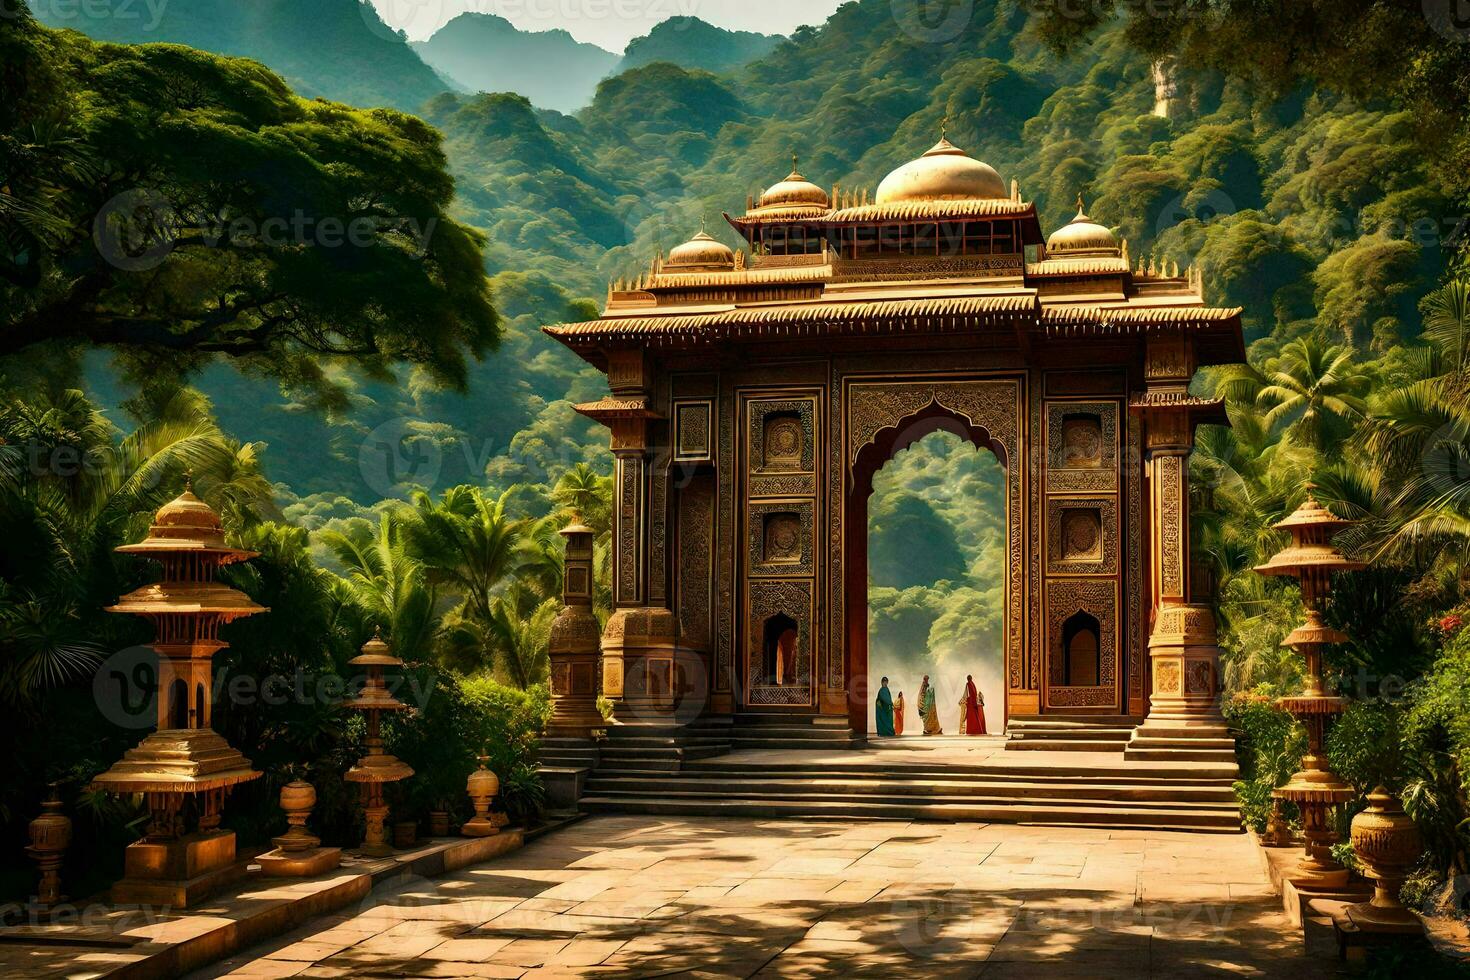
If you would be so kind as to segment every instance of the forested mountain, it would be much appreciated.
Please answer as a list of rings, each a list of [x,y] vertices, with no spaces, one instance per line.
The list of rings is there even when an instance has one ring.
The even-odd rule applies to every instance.
[[[589,103],[599,81],[611,73],[618,62],[618,56],[593,44],[576,41],[567,31],[559,29],[537,32],[521,31],[504,18],[492,14],[464,13],[449,21],[427,40],[412,45],[424,61],[469,92],[513,92],[524,96],[537,106],[571,113]]]
[[[456,217],[487,232],[486,261],[492,273],[543,274],[537,293],[560,309],[577,296],[598,297],[606,279],[640,269],[654,251],[683,241],[706,217],[711,231],[736,244],[716,215],[742,207],[746,193],[781,178],[797,152],[803,172],[823,185],[874,186],[887,170],[931,145],[945,116],[951,140],[1020,182],[1023,196],[1037,200],[1048,228],[1067,220],[1079,192],[1093,214],[1128,236],[1133,253],[1201,264],[1210,302],[1245,306],[1249,338],[1270,351],[1317,324],[1366,352],[1383,350],[1419,332],[1416,304],[1442,265],[1441,243],[1456,231],[1442,178],[1424,161],[1407,115],[1328,93],[1300,91],[1273,102],[1207,71],[1175,69],[1165,115],[1155,114],[1156,85],[1150,64],[1123,43],[1120,29],[1106,29],[1074,57],[1058,58],[1033,38],[1015,5],[982,1],[952,37],[900,20],[883,0],[844,4],[820,29],[803,29],[750,65],[723,74],[656,63],[604,80],[591,104],[572,116],[539,109],[517,96],[440,94],[421,110],[440,131],[458,186]],[[494,381],[497,414],[515,428],[493,429],[493,438],[505,446],[557,392],[531,377],[535,364],[560,363],[550,378],[578,370],[526,324],[525,348],[515,356],[495,355],[476,371],[469,397],[434,403],[443,416],[415,416],[451,433],[487,432],[481,385]],[[293,408],[289,397],[280,402],[274,475],[296,491],[327,486],[366,504],[376,490],[352,481],[350,452],[331,481],[324,478],[314,447],[350,444],[369,425],[360,417],[328,420]],[[427,409],[392,396],[383,405],[364,393],[380,413]],[[533,314],[509,293],[500,303],[511,319]],[[210,377],[217,404],[232,403],[219,383]],[[182,19],[200,7],[175,5],[170,16]]]
[[[615,73],[657,62],[666,62],[686,67],[696,67],[718,72],[735,69],[766,55],[782,40],[781,36],[729,30],[712,25],[696,17],[674,16],[656,25],[650,32],[629,42]]]
[[[412,112],[449,87],[418,56],[400,33],[384,24],[370,0],[180,0],[176,2],[95,5],[43,3],[32,5],[36,18],[52,27],[76,29],[96,39],[124,43],[166,42],[183,44],[216,53],[249,57],[261,62],[283,77],[300,96],[322,97],[363,107],[388,106]]]

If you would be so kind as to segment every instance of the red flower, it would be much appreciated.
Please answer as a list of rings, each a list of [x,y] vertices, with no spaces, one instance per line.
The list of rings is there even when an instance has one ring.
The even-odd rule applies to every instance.
[[[1448,614],[1438,621],[1438,626],[1441,632],[1446,636],[1450,636],[1456,633],[1463,627],[1464,623],[1463,617],[1458,614]]]

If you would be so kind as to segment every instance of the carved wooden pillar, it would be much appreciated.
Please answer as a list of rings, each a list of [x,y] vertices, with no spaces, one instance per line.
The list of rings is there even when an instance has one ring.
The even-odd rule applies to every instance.
[[[608,350],[610,396],[597,402],[577,406],[578,411],[609,426],[615,462],[612,521],[612,594],[614,609],[602,634],[602,694],[615,701],[618,718],[626,723],[656,723],[669,721],[675,702],[675,650],[678,631],[676,618],[662,595],[657,603],[651,600],[650,493],[653,465],[650,449],[651,422],[662,417],[650,407],[651,374],[642,350]],[[667,466],[660,467],[659,478],[667,479]],[[658,493],[658,500],[667,501],[666,491]]]
[[[1218,699],[1219,686],[1216,623],[1209,603],[1192,603],[1189,506],[1189,454],[1193,445],[1194,426],[1200,421],[1220,419],[1220,403],[1191,396],[1187,388],[1196,366],[1191,342],[1181,335],[1164,335],[1148,339],[1144,392],[1132,400],[1131,407],[1141,415],[1144,424],[1150,527],[1151,628],[1148,647],[1152,678],[1147,719],[1135,734],[1135,741],[1199,732],[1210,736],[1223,735]]]

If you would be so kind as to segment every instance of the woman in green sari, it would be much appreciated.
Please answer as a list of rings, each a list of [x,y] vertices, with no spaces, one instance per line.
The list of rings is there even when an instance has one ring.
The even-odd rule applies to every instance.
[[[888,679],[885,675],[881,682],[881,686],[876,699],[875,715],[877,735],[891,737],[895,735],[894,725],[893,704],[891,693],[888,687]]]

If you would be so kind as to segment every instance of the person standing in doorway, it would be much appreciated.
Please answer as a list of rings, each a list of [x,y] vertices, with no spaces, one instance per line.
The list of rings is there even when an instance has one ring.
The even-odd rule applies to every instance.
[[[964,733],[968,735],[981,735],[986,734],[986,730],[983,711],[983,698],[979,693],[971,675],[967,675],[964,700],[965,714],[964,718],[965,722]]]
[[[923,735],[943,735],[939,720],[937,708],[937,694],[934,687],[930,685],[928,674],[924,675],[920,690],[919,701],[920,711],[924,722]]]
[[[895,736],[894,719],[894,708],[891,694],[889,690],[887,677],[883,677],[875,705],[875,718],[877,734],[883,737],[891,737]]]

